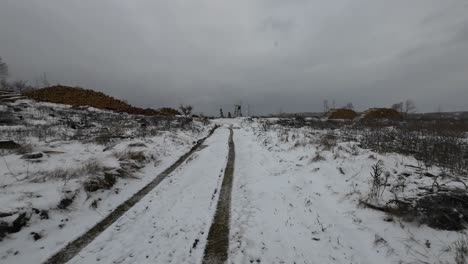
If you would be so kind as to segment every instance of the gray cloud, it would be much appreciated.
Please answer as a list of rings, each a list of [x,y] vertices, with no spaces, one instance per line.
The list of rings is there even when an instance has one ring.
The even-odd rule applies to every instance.
[[[248,104],[255,114],[282,111],[320,111],[324,99],[335,100],[339,105],[351,101],[360,109],[375,106],[387,106],[396,101],[413,97],[420,111],[433,111],[440,105],[445,110],[466,110],[468,90],[468,5],[462,0],[416,0],[412,1],[358,0],[323,1],[313,0],[259,0],[217,1],[211,0],[189,1],[135,1],[87,0],[70,2],[57,0],[37,1],[32,0],[0,2],[0,54],[10,66],[12,78],[28,79],[32,82],[45,71],[51,81],[100,90],[138,105],[151,107],[176,106],[183,102],[193,104],[196,110],[215,114],[221,106],[228,112],[234,103]]]

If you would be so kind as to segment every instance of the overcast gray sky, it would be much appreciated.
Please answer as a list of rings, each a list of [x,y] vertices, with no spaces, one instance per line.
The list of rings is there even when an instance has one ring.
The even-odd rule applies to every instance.
[[[351,101],[359,110],[374,106],[388,106],[393,103],[408,98],[414,99],[419,111],[434,111],[440,106],[445,110],[468,110],[468,2],[464,0],[257,0],[150,0],[146,1],[90,0],[71,1],[55,0],[1,0],[0,5],[0,55],[10,66],[11,79],[27,79],[32,84],[44,71],[51,82],[84,87],[102,91],[136,105],[148,107],[177,106],[182,103],[195,105],[195,111],[217,114],[220,107],[232,112],[234,103],[249,104],[254,114],[300,111],[321,111],[323,100],[336,101],[337,107]]]

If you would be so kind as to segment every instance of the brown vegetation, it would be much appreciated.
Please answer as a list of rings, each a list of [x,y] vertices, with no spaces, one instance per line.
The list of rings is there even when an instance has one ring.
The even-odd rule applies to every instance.
[[[402,119],[402,115],[397,110],[390,108],[371,108],[366,111],[363,116],[363,119],[388,119],[393,120]]]
[[[353,110],[349,109],[334,109],[330,111],[328,115],[328,119],[351,119],[351,120],[357,117],[358,114]]]
[[[73,106],[89,106],[97,108],[132,114],[151,116],[155,115],[172,116],[179,114],[177,110],[169,108],[162,108],[158,110],[147,108],[144,109],[132,106],[124,101],[116,99],[103,93],[87,89],[57,85],[40,89],[25,92],[24,95],[34,100],[72,105]]]

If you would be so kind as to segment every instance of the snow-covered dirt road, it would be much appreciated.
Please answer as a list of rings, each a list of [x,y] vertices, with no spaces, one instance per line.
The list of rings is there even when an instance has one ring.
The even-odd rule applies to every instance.
[[[185,164],[181,166],[145,197],[78,254],[69,263],[200,263],[202,258],[207,236],[216,206],[217,196],[226,162],[228,150],[228,141],[229,129],[220,128],[205,142],[206,147],[193,154]]]
[[[379,159],[397,175],[406,171],[405,167],[397,164],[411,164],[412,159],[394,154],[380,154],[357,146],[352,142],[340,142],[327,148],[318,143],[325,132],[303,129],[288,131],[261,128],[261,123],[252,120],[231,119],[215,121],[222,125],[185,162],[181,164],[116,221],[111,224],[90,243],[65,263],[74,264],[97,263],[228,263],[232,264],[255,263],[357,263],[452,263],[448,245],[457,239],[459,233],[432,229],[427,226],[403,221],[381,212],[358,206],[368,190],[368,177],[372,165]]]

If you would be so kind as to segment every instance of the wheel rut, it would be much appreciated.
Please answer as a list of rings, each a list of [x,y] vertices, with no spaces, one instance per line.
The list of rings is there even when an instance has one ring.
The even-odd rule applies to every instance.
[[[235,156],[235,147],[233,137],[233,131],[231,127],[228,145],[229,146],[228,159],[224,174],[216,210],[208,235],[202,263],[207,264],[213,264],[224,263],[228,260],[229,240],[230,216],[231,198],[233,179]]]
[[[108,215],[85,233],[73,241],[69,243],[63,248],[48,259],[42,264],[60,264],[68,262],[105,230],[110,226],[136,204],[152,190],[157,186],[177,168],[187,160],[195,152],[199,150],[206,139],[210,137],[219,126],[215,126],[209,133],[207,136],[197,141],[197,142],[192,148],[169,167],[161,173],[152,181],[127,200],[118,206]]]

